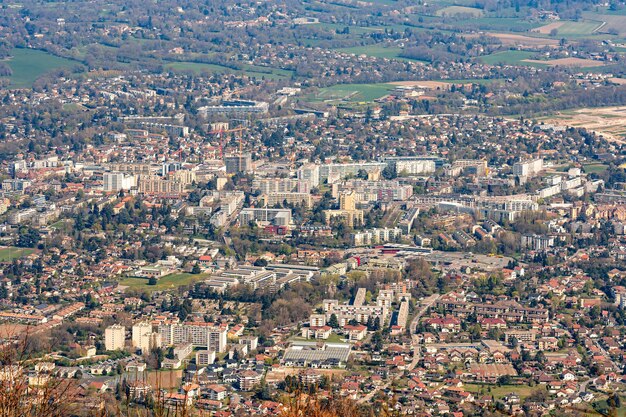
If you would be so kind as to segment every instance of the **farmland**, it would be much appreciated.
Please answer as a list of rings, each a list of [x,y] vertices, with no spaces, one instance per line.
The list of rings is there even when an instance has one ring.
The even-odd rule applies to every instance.
[[[26,88],[31,87],[34,81],[41,76],[51,71],[59,69],[67,69],[79,64],[78,62],[56,56],[41,50],[16,48],[12,50],[11,57],[5,60],[7,64],[11,69],[13,73],[9,78],[11,88]]]
[[[524,51],[511,50],[507,51],[497,52],[493,54],[481,57],[482,62],[487,64],[494,65],[499,63],[503,63],[511,65],[530,65],[535,66],[540,65],[548,65],[540,63],[527,60],[536,54],[532,52]]]
[[[447,16],[468,15],[474,17],[479,17],[483,15],[483,11],[479,9],[471,7],[457,6],[448,6],[437,11],[436,14],[438,16]]]

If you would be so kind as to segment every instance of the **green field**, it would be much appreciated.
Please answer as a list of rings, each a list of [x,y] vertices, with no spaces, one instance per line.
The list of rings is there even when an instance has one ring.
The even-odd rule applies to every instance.
[[[11,53],[11,57],[5,60],[5,61],[12,70],[13,74],[9,78],[11,88],[30,88],[35,80],[46,73],[57,69],[70,68],[80,63],[71,60],[55,56],[44,51],[32,49],[21,49],[15,48]]]
[[[170,274],[159,279],[157,284],[152,286],[148,284],[148,279],[134,277],[126,278],[119,282],[120,285],[127,286],[132,289],[143,290],[151,292],[154,291],[162,291],[174,289],[183,286],[189,285],[206,278],[210,275],[208,274],[202,274],[179,273],[175,274]]]
[[[238,70],[223,66],[214,64],[180,61],[177,62],[172,62],[165,65],[165,68],[174,71],[190,71],[198,74],[203,72],[212,73],[229,73],[244,74],[260,78],[274,79],[279,78],[291,77],[292,73],[291,71],[274,68],[268,68],[245,64],[241,65],[242,69]]]
[[[314,100],[321,101],[337,101],[360,102],[370,102],[386,95],[396,87],[390,84],[340,84],[334,86],[322,88],[318,94],[314,98]]]
[[[396,47],[386,47],[382,45],[368,45],[364,46],[359,46],[347,48],[341,48],[337,49],[337,51],[350,54],[360,55],[364,55],[381,58],[395,59],[399,58],[400,53],[402,52],[402,48]]]
[[[485,393],[481,395],[493,395],[497,400],[511,393],[519,395],[522,400],[530,395],[534,391],[540,389],[545,389],[545,387],[539,386],[532,387],[525,385],[506,385],[498,386],[494,385],[468,384],[464,384],[463,388],[469,392],[476,393],[480,393],[482,388]],[[490,387],[491,392],[488,391]]]
[[[494,53],[490,55],[482,56],[480,59],[483,63],[491,65],[502,63],[513,65],[530,66],[548,66],[538,63],[524,62],[525,59],[530,59],[536,53],[525,51],[509,50]]]
[[[437,10],[436,15],[439,16],[449,16],[466,15],[470,15],[474,17],[481,17],[483,14],[483,10],[471,7],[457,6],[449,6],[444,8]]]
[[[21,258],[21,257],[29,255],[35,252],[35,250],[27,248],[9,247],[0,248],[0,262],[9,262],[15,259]]]
[[[599,21],[567,21],[561,26],[557,30],[557,36],[581,36],[593,34],[596,29],[603,23]]]
[[[596,174],[602,173],[608,169],[608,166],[604,164],[590,164],[586,165],[583,165],[583,169],[585,173],[598,173]]]

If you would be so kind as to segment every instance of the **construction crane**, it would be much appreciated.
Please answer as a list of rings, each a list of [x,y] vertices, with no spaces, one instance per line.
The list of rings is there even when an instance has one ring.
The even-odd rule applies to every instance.
[[[242,132],[248,130],[248,127],[240,126],[235,128],[229,129],[223,129],[215,130],[208,132],[211,134],[218,134],[220,142],[220,158],[223,159],[223,154],[224,148],[223,137],[224,133],[231,133]],[[242,152],[242,148],[243,144],[241,134],[239,140],[239,154],[243,153]]]

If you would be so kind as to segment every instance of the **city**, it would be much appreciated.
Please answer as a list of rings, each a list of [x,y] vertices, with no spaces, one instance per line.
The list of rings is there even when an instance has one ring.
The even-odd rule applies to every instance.
[[[123,0],[53,3],[29,0],[0,8],[0,307],[0,416],[8,416],[426,416],[622,416],[626,383],[626,102],[626,4],[575,0],[570,11],[561,2],[458,2],[430,4],[403,0],[316,2],[162,2],[140,6]]]

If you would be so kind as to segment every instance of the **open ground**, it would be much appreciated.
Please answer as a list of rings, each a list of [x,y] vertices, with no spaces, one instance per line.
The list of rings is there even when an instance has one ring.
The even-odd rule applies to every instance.
[[[626,132],[626,106],[621,106],[617,107],[587,108],[561,112],[538,120],[558,126],[563,126],[580,128],[584,128],[604,136],[608,140],[620,142],[625,142]]]

